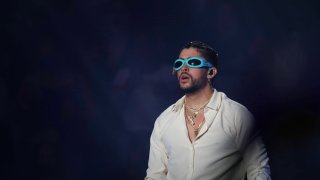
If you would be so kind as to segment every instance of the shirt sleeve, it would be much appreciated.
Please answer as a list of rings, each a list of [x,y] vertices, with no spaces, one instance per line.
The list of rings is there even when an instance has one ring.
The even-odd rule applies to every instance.
[[[242,153],[243,159],[245,164],[247,177],[248,180],[271,180],[270,173],[270,167],[268,163],[269,159],[268,158],[266,149],[264,144],[259,134],[255,131],[254,124],[254,119],[252,115],[249,111],[245,109],[244,111],[239,111],[236,116],[236,121],[235,123],[237,131],[236,138],[236,143],[239,149]]]
[[[157,121],[156,121],[150,140],[150,149],[148,167],[147,171],[147,175],[144,180],[162,180],[166,179],[167,169],[167,165],[168,161],[165,149],[163,144],[161,140],[159,127]]]

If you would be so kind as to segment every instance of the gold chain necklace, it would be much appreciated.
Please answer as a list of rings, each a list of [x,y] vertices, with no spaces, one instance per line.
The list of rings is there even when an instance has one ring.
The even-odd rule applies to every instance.
[[[196,119],[200,112],[204,110],[204,109],[208,103],[209,101],[205,103],[202,107],[198,108],[199,109],[192,108],[186,105],[186,99],[184,100],[185,110],[185,115],[189,123],[193,129],[196,135],[197,135],[198,132],[204,121],[201,122],[198,126],[199,127],[195,127],[195,123],[194,119]],[[187,113],[187,109],[188,110],[192,112],[192,115],[188,115]]]
[[[206,106],[208,102],[207,102],[201,107],[197,109],[195,108],[190,107],[186,105],[186,99],[185,101],[185,105],[187,109],[193,112],[198,112],[204,109]]]
[[[192,118],[193,117],[191,117],[187,115],[186,114],[187,120],[188,118],[189,123],[193,129],[195,131],[193,132],[198,132],[204,121],[201,122],[198,126],[199,127],[195,127],[195,123]]]

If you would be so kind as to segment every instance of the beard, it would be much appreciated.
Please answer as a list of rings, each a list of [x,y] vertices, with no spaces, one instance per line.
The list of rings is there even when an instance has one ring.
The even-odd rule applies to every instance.
[[[190,83],[189,83],[185,85],[184,86],[180,84],[180,88],[183,92],[187,94],[191,94],[201,89],[206,86],[207,80],[206,76],[201,76],[201,77],[196,79],[191,76],[191,75],[187,73],[182,73],[188,75],[190,79]],[[180,77],[182,75],[181,73]]]

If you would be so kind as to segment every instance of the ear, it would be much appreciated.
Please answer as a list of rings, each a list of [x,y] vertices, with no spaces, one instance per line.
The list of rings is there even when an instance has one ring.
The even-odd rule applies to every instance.
[[[216,68],[214,67],[208,69],[207,78],[209,79],[213,79],[216,75],[218,73]]]

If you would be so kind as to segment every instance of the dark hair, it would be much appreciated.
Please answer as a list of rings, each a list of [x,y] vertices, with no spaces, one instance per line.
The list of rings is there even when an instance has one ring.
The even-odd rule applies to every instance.
[[[213,64],[213,66],[217,68],[218,64],[218,54],[216,50],[215,50],[211,47],[205,43],[198,41],[192,41],[188,43],[182,48],[184,49],[193,48],[197,49],[198,52],[208,61]]]

